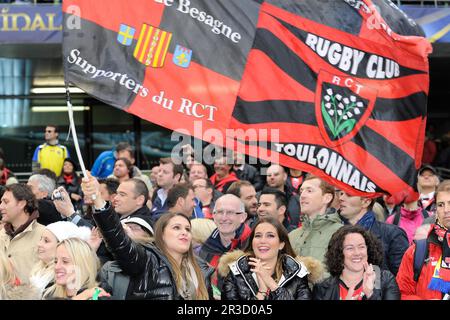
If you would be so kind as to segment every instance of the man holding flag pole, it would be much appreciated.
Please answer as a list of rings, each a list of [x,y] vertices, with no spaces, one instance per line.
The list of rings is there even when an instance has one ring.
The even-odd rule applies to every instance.
[[[65,27],[74,19],[80,20],[80,30],[65,28],[63,47],[66,80],[108,104],[168,128],[220,145],[242,150],[250,156],[266,160],[277,158],[280,164],[315,174],[352,195],[373,197],[389,193],[399,203],[405,192],[414,193],[416,170],[420,166],[426,120],[426,104],[429,82],[427,58],[432,49],[419,26],[391,3],[370,0],[321,2],[317,1],[242,0],[216,1],[184,0],[135,0],[132,7],[120,0],[107,1],[108,9],[104,10],[106,1],[64,0]],[[273,129],[278,134],[267,133],[267,129]]]

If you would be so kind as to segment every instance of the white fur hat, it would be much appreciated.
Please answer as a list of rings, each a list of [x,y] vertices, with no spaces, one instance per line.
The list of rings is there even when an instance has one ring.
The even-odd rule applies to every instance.
[[[52,223],[46,226],[47,229],[54,234],[58,241],[60,242],[66,239],[75,237],[85,241],[89,241],[91,234],[91,230],[87,227],[84,226],[80,227],[71,222],[63,221],[57,221],[59,222]]]

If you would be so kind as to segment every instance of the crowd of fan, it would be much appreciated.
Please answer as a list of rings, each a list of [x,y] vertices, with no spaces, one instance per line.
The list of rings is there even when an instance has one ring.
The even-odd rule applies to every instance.
[[[376,199],[354,196],[338,189],[316,176],[274,164],[269,166],[264,177],[255,167],[246,163],[243,155],[218,153],[212,166],[197,161],[191,147],[186,146],[187,156],[182,163],[170,158],[162,158],[147,177],[135,166],[134,149],[127,143],[119,143],[115,148],[100,154],[87,176],[82,179],[76,173],[77,163],[70,158],[67,149],[58,143],[58,128],[49,124],[46,129],[46,142],[37,147],[33,160],[34,173],[24,185],[2,176],[0,250],[0,299],[180,299],[189,300],[212,299],[237,300],[356,300],[447,299],[450,286],[450,254],[448,229],[450,225],[450,180],[441,181],[435,168],[430,165],[423,165],[417,172],[419,196],[407,196],[401,204],[392,203],[390,196]]]

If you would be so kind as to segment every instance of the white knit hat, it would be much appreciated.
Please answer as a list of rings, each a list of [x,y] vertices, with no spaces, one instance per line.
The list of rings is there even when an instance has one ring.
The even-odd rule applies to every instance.
[[[59,222],[52,223],[46,226],[47,229],[53,233],[59,242],[69,238],[75,237],[85,241],[89,241],[91,234],[91,230],[87,227],[84,226],[80,227],[71,222],[63,221],[57,221]]]
[[[130,216],[126,218],[121,220],[121,222],[126,224],[130,223],[134,223],[140,226],[146,230],[143,231],[145,231],[151,235],[152,236],[154,235],[154,231],[150,224],[141,217],[141,215],[136,215],[134,216]]]

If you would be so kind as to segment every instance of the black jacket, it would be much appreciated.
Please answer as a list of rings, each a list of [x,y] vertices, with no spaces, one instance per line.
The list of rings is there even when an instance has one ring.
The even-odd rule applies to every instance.
[[[62,221],[64,220],[60,213],[57,211],[55,206],[53,202],[50,198],[46,198],[42,199],[38,199],[38,205],[39,217],[37,218],[37,222],[45,226],[55,222]]]
[[[238,169],[238,170],[235,169],[234,171],[236,175],[239,180],[245,180],[250,182],[255,188],[257,192],[263,189],[265,182],[261,176],[256,168],[251,165],[247,164],[244,164],[243,170]]]
[[[307,269],[295,259],[290,256],[285,255],[283,259],[283,276],[278,289],[271,293],[265,298],[268,300],[311,300],[312,296],[311,291],[308,284]],[[248,262],[248,256],[243,255],[235,262],[229,265],[230,270],[224,280],[222,291],[222,300],[256,300],[256,295],[258,291],[258,287],[257,283],[253,277]]]
[[[390,271],[386,270],[382,270],[380,273],[380,278],[379,287],[377,284],[377,280],[372,296],[367,300],[400,300],[400,291],[394,276]],[[313,300],[340,300],[339,291],[339,277],[329,277],[322,282],[315,285],[313,289]],[[368,298],[363,297],[363,301]]]
[[[62,174],[59,178],[58,176],[57,185],[59,186],[63,186],[69,195],[70,197],[72,193],[79,195],[82,198],[78,201],[76,201],[71,198],[70,199],[76,210],[82,211],[83,197],[84,196],[81,187],[81,179],[78,175],[74,175],[73,179],[71,183],[66,183]]]
[[[129,286],[131,285],[130,277],[123,272],[119,264],[115,261],[109,261],[103,265],[100,275],[101,279],[100,287],[111,293],[114,298],[120,300],[126,300],[131,298],[130,296],[133,288]],[[198,257],[196,257],[199,265],[205,278],[209,296],[212,297],[213,295],[212,288],[209,280],[214,271],[205,261]],[[151,246],[149,250],[152,250]]]
[[[375,221],[369,231],[373,233],[381,242],[383,247],[383,262],[382,269],[388,270],[395,275],[397,274],[402,258],[409,246],[408,238],[404,230],[397,226],[377,221]]]
[[[176,300],[182,299],[176,288],[173,272],[167,259],[163,253],[155,246],[143,246],[132,241],[126,234],[117,215],[110,206],[107,210],[94,213],[93,217],[103,236],[103,240],[124,273],[130,277],[130,287],[127,294],[128,298],[137,299]]]

